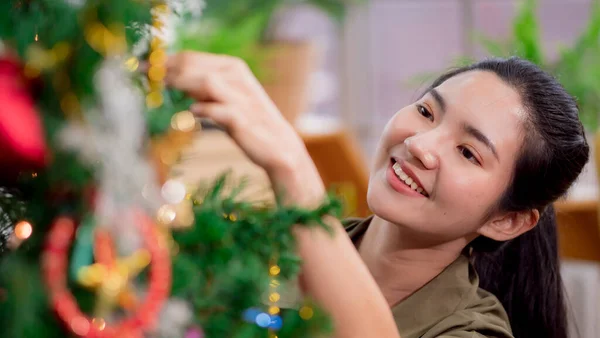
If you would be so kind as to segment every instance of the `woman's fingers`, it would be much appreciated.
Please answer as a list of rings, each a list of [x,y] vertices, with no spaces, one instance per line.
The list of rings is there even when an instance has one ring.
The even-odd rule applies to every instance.
[[[248,101],[254,97],[246,92],[245,76],[251,73],[244,62],[233,57],[196,52],[183,52],[170,57],[166,63],[167,73],[165,80],[166,84],[183,91],[199,102],[191,106],[190,110],[198,116],[210,119],[232,132],[248,117],[242,116],[241,111],[231,108],[249,106]]]
[[[185,71],[181,71],[181,68],[168,69],[165,79],[166,84],[183,91],[187,93],[198,101],[213,101],[225,103],[232,102],[239,102],[245,100],[245,96],[241,92],[242,87],[238,83],[238,75],[225,72],[212,71],[193,66],[185,69]]]
[[[177,87],[189,87],[189,89],[195,84],[188,79],[196,79],[217,73],[223,75],[232,71],[236,73],[247,67],[245,63],[240,59],[231,56],[210,54],[199,52],[182,52],[168,58],[166,64],[167,73],[166,80]],[[241,74],[235,74],[237,78]]]
[[[233,107],[219,103],[196,103],[191,105],[189,110],[195,115],[199,117],[207,118],[212,120],[226,129],[231,130],[236,124],[236,118],[241,118],[234,115],[237,113]]]
[[[227,55],[220,55],[201,52],[182,52],[168,58],[166,64],[167,68],[177,67],[182,68],[186,68],[190,65],[204,69],[217,70],[221,70],[232,67],[238,66],[238,64],[243,64],[243,61],[235,57]]]
[[[237,102],[244,100],[244,96],[239,93],[239,89],[235,85],[219,74],[212,73],[199,75],[200,74],[193,74],[193,70],[188,73],[175,76],[177,77],[166,80],[166,84],[185,92],[198,101],[211,101],[223,103],[228,103]]]

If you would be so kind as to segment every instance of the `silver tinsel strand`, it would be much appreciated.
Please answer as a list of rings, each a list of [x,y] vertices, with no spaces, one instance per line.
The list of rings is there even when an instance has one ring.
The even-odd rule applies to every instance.
[[[15,195],[5,188],[0,187],[0,256],[11,249],[10,244],[13,237],[15,223],[19,221],[19,218],[24,216],[25,212],[25,204],[21,201]]]

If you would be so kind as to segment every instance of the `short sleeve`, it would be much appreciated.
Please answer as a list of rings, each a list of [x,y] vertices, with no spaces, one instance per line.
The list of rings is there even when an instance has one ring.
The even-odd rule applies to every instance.
[[[455,313],[441,321],[429,330],[422,338],[514,338],[510,326],[506,320],[501,317],[488,313],[480,313],[467,310],[463,310]]]
[[[479,332],[474,331],[470,331],[460,330],[461,331],[450,332],[434,337],[437,338],[504,338],[508,337],[504,335],[500,335],[500,336],[495,333],[484,334]]]

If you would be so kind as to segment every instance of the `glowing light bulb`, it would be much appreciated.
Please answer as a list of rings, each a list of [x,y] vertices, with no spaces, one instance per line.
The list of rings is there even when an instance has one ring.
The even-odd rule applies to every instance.
[[[133,72],[137,70],[139,66],[139,60],[135,57],[130,57],[125,63],[126,68],[131,72]]]
[[[25,221],[20,221],[15,227],[14,232],[16,237],[20,240],[24,240],[28,239],[31,235],[33,231],[32,225],[29,222]]]
[[[165,225],[171,224],[175,219],[177,215],[176,216],[176,212],[171,205],[163,205],[163,206],[159,208],[157,216],[159,222]]]
[[[259,313],[261,314],[257,315],[255,321],[257,325],[264,328],[268,327],[271,322],[271,318],[268,314],[264,313]]]
[[[280,294],[276,292],[274,292],[269,296],[269,300],[272,302],[276,302],[279,301],[280,297]]]
[[[271,276],[275,276],[279,274],[281,270],[279,266],[275,265],[274,265],[269,268],[269,273]]]
[[[269,307],[269,314],[274,315],[278,314],[280,312],[280,308],[276,306],[273,306]]]
[[[150,64],[155,65],[162,65],[167,60],[167,56],[165,51],[161,49],[157,49],[150,54],[149,59]]]
[[[167,203],[173,204],[177,204],[181,202],[185,199],[187,191],[185,186],[181,181],[171,179],[171,180],[166,181],[163,185],[161,189],[161,194]]]
[[[166,74],[166,68],[163,66],[151,66],[148,72],[148,77],[149,77],[151,81],[158,82],[162,81],[165,78]]]
[[[195,116],[191,112],[186,110],[187,111],[182,111],[177,113],[172,117],[171,122],[171,127],[175,130],[185,132],[189,132],[194,130],[196,126]]]
[[[104,319],[100,318],[95,318],[92,320],[92,324],[97,330],[102,331],[104,330],[106,326],[106,322]]]
[[[149,108],[156,108],[162,105],[163,103],[163,97],[161,92],[159,91],[154,91],[149,93],[146,97],[146,103]]]
[[[311,319],[313,317],[314,313],[313,309],[307,306],[303,306],[299,311],[299,314],[302,319],[307,320]]]

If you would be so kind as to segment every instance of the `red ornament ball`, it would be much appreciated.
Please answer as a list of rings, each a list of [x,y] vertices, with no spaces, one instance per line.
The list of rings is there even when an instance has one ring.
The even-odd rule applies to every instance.
[[[22,68],[17,61],[8,58],[0,58],[0,150],[0,171],[5,175],[9,173],[15,174],[25,170],[34,170],[44,167],[46,160],[46,147],[45,136],[40,115],[36,109],[28,84],[22,73]]]

